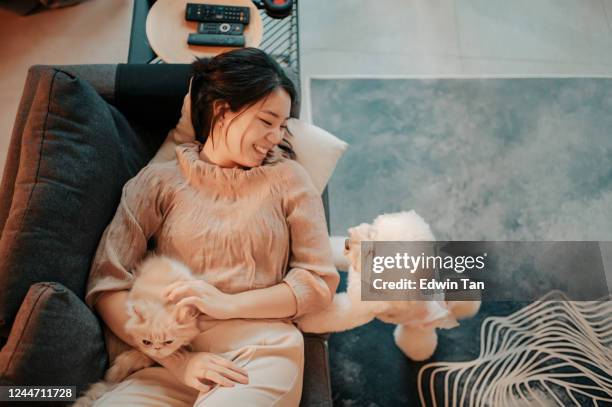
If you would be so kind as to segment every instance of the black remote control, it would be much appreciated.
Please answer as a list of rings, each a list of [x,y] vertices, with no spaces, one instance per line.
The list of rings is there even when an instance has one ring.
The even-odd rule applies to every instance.
[[[245,39],[243,35],[230,35],[208,34],[204,34],[190,33],[188,40],[188,44],[193,45],[205,45],[218,46],[237,47],[241,47],[245,45]]]
[[[227,22],[247,24],[249,23],[250,11],[249,7],[229,6],[205,4],[193,3],[187,3],[185,18],[189,21],[212,22]]]
[[[228,23],[224,22],[220,23],[216,22],[202,22],[198,24],[198,33],[205,34],[215,34],[238,35],[243,34],[244,30],[244,24],[238,23]]]

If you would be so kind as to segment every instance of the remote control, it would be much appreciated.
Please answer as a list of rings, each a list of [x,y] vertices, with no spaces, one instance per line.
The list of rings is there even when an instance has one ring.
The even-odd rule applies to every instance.
[[[248,24],[249,22],[250,12],[249,7],[228,6],[192,3],[187,3],[185,18],[189,21],[212,22],[226,22]]]
[[[217,34],[238,35],[243,34],[244,28],[244,24],[238,23],[228,23],[224,22],[220,23],[216,22],[202,22],[198,24],[198,33],[205,34]]]
[[[209,34],[204,34],[190,33],[188,40],[188,44],[193,45],[207,45],[218,46],[237,47],[241,47],[245,45],[245,39],[243,35],[231,35]]]

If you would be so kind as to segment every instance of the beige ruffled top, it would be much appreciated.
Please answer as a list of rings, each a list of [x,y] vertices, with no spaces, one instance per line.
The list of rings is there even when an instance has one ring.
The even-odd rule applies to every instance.
[[[192,143],[176,146],[177,161],[149,164],[125,184],[117,212],[102,236],[90,273],[85,301],[92,309],[101,293],[108,290],[130,289],[132,283],[134,266],[146,255],[148,239],[155,239],[156,252],[179,259],[204,279],[226,293],[235,293],[272,286],[285,281],[292,289],[297,299],[297,312],[292,318],[323,308],[332,301],[340,277],[334,266],[321,198],[304,169],[295,161],[283,158],[278,162],[248,169],[238,168],[224,168],[199,159],[201,145]]]

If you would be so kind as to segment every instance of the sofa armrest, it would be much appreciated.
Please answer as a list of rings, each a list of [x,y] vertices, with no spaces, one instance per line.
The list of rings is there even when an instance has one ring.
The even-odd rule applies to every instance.
[[[302,398],[299,406],[305,406],[330,407],[333,405],[331,387],[331,381],[329,367],[329,353],[327,339],[330,335],[326,334],[321,335],[308,333],[304,335],[304,349],[305,355],[304,378]]]

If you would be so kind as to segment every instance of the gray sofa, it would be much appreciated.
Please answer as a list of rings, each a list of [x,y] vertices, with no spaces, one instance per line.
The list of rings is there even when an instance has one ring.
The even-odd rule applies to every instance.
[[[137,173],[151,158],[179,117],[183,96],[187,92],[190,73],[190,65],[121,65],[37,66],[30,68],[15,122],[0,191],[0,385],[74,385],[79,392],[102,376],[108,363],[99,317],[90,311],[82,301],[90,265],[103,230],[114,215],[123,184]],[[302,406],[332,406],[326,336],[305,334],[306,360]],[[326,192],[323,197],[327,211]]]

